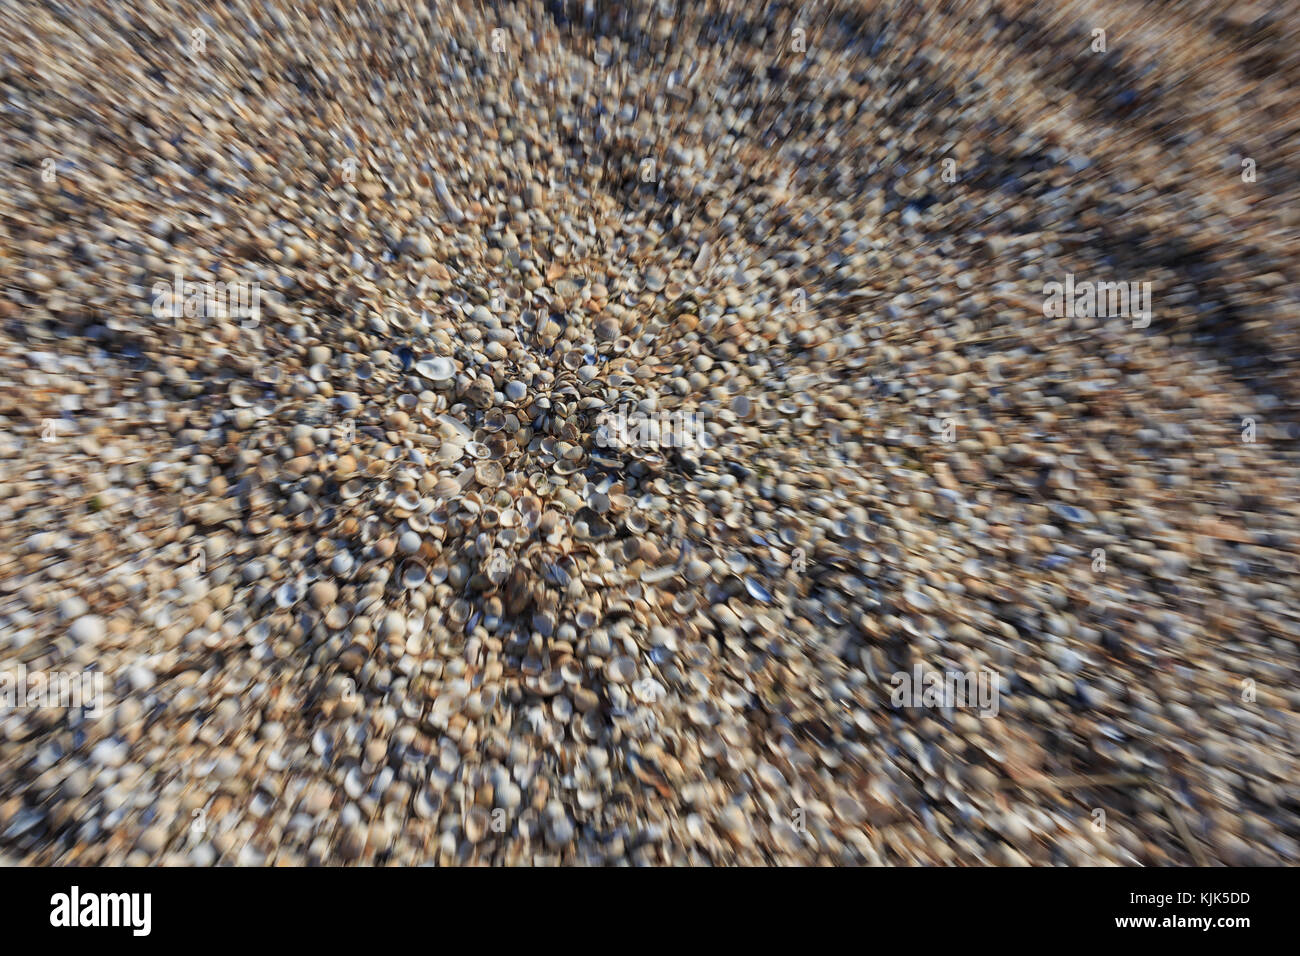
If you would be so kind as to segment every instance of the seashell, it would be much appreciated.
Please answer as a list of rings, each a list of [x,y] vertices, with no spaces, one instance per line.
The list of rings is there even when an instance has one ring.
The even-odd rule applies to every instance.
[[[446,438],[457,440],[462,445],[474,439],[473,431],[462,421],[448,414],[438,414],[437,421]]]
[[[531,622],[532,628],[544,637],[549,637],[554,633],[555,623],[555,616],[550,611],[542,610],[538,610],[532,615]]]
[[[428,572],[424,565],[416,561],[408,561],[403,567],[401,575],[401,583],[407,590],[414,590],[423,586],[428,579]]]
[[[542,696],[552,696],[560,692],[564,685],[564,677],[560,670],[547,670],[537,676],[535,680],[536,692]]]
[[[515,443],[509,436],[503,433],[490,434],[485,443],[489,450],[489,454],[491,458],[499,460],[508,456],[515,449]]]
[[[666,689],[660,683],[650,678],[637,681],[632,684],[633,695],[643,703],[652,703],[662,699]]]
[[[435,499],[440,499],[445,500],[459,497],[463,490],[459,482],[452,478],[445,477],[438,480],[435,484],[431,492]]]
[[[239,408],[246,408],[251,407],[257,402],[253,387],[241,382],[234,382],[229,389],[229,399],[232,406]]]
[[[417,793],[412,802],[412,810],[417,817],[427,820],[434,819],[439,815],[443,805],[443,799],[442,795],[427,788],[421,788]]]
[[[302,589],[296,582],[286,581],[275,590],[275,601],[277,606],[283,609],[291,608],[299,602],[303,595]]]
[[[504,470],[498,461],[486,460],[479,463],[475,468],[475,476],[478,483],[486,488],[494,488],[501,484],[504,479]]]
[[[415,363],[414,370],[421,376],[438,385],[445,385],[451,382],[456,374],[456,365],[451,359],[444,357],[436,357],[430,359],[422,360]]]
[[[499,585],[508,579],[514,568],[515,564],[503,550],[497,549],[492,552],[487,564],[487,577],[494,584]]]
[[[670,565],[667,565],[659,567],[653,568],[648,568],[641,573],[640,578],[640,582],[648,584],[658,584],[668,580],[676,575],[677,569]]]
[[[637,668],[636,663],[630,656],[620,655],[609,660],[604,667],[604,675],[606,680],[615,684],[628,684],[635,678]]]
[[[543,562],[543,575],[545,580],[550,583],[562,588],[567,587],[571,581],[571,577],[568,573],[560,564],[548,561]]]
[[[413,491],[406,491],[396,496],[392,503],[392,512],[399,517],[404,517],[413,513],[420,507],[420,496]]]
[[[360,537],[363,543],[368,544],[372,544],[378,537],[381,529],[379,519],[374,516],[369,516],[362,524]]]
[[[529,531],[536,529],[539,523],[542,510],[542,505],[540,499],[533,495],[524,495],[518,503],[522,526]]]
[[[570,657],[561,662],[558,669],[561,676],[566,683],[573,685],[579,684],[583,675],[583,669],[580,663],[575,659]]]

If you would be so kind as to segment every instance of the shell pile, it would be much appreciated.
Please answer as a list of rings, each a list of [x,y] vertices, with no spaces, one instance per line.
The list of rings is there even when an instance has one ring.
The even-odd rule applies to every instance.
[[[0,28],[0,674],[99,675],[102,708],[0,702],[0,859],[37,864],[1227,864],[1300,862],[1300,475],[1299,70],[1296,11],[1220,3],[625,3],[173,2],[6,3]],[[1044,288],[1070,281],[1151,283],[1150,320],[1047,313]],[[992,707],[894,698],[900,676],[978,674]],[[234,309],[233,289],[253,290],[253,310]]]

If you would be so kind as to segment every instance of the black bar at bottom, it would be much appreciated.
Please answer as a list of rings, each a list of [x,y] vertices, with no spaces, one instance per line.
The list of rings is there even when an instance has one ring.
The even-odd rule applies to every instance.
[[[515,935],[534,936],[543,925],[599,948],[621,938],[700,943],[714,933],[730,950],[747,937],[770,945],[780,929],[797,932],[809,941],[847,934],[865,941],[921,944],[949,932],[963,938],[1008,941],[1162,940],[1177,946],[1195,937],[1228,945],[1250,939],[1261,929],[1277,934],[1286,928],[1291,873],[1284,869],[988,869],[657,871],[616,874],[577,869],[560,874],[484,870],[172,869],[0,869],[0,909],[11,945],[28,936],[80,942],[117,939],[132,948],[143,943],[339,943],[426,940],[434,949],[470,934],[508,941]]]

